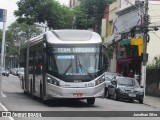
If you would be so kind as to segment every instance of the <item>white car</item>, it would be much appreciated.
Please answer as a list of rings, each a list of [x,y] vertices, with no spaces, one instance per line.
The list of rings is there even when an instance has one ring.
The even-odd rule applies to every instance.
[[[18,72],[17,73],[20,79],[22,79],[24,76],[24,68],[19,68]]]

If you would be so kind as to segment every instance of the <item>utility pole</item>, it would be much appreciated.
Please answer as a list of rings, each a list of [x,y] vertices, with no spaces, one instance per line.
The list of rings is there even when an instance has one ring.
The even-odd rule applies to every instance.
[[[3,32],[2,41],[1,54],[1,58],[0,71],[0,98],[2,96],[3,97],[7,97],[3,94],[2,89],[2,73],[4,65],[4,51],[5,47],[4,49],[5,43],[5,36],[6,26],[7,14],[7,10],[0,9],[2,10],[0,11],[4,13],[2,14],[3,16],[2,17],[3,21],[2,19],[3,23]]]
[[[147,47],[148,32],[149,31],[148,26],[149,24],[148,19],[149,21],[148,8],[148,0],[145,0],[145,4],[144,17],[143,33],[144,34],[143,37],[143,52],[142,59],[143,57],[142,68],[142,75],[141,86],[145,87],[144,88],[144,97],[145,95],[146,81],[146,64],[148,60]]]

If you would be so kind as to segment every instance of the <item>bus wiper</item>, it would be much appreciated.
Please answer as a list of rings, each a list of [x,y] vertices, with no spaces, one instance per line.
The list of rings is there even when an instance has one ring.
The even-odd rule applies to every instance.
[[[90,77],[94,78],[93,74],[92,76],[91,74],[92,73],[90,73],[84,68],[80,62],[79,57],[78,58],[78,62],[80,69],[85,71]]]
[[[72,64],[71,62],[63,74],[64,76],[66,74],[71,67],[72,65]]]

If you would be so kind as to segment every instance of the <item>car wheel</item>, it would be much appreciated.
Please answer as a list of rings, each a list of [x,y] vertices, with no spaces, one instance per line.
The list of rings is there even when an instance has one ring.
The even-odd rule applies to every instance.
[[[106,92],[106,98],[108,98],[109,100],[110,96],[108,90]]]
[[[117,93],[115,91],[114,97],[113,95],[114,100],[118,100]]]
[[[130,102],[134,102],[134,99],[129,99]]]
[[[138,103],[143,104],[143,98],[138,101],[140,102]]]
[[[92,105],[95,103],[95,98],[88,98],[87,100],[87,104]]]

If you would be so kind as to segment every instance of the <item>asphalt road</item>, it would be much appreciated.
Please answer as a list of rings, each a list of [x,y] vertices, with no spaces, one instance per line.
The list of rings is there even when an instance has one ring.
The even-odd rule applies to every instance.
[[[3,77],[2,86],[3,93],[7,96],[2,98],[1,97],[0,102],[10,111],[59,111],[61,112],[53,113],[48,113],[54,115],[55,114],[59,116],[61,116],[62,112],[65,113],[62,111],[75,111],[71,113],[71,116],[76,114],[81,111],[87,111],[91,112],[91,111],[110,111],[113,116],[119,113],[120,113],[124,116],[125,112],[122,111],[126,111],[153,111],[160,111],[160,109],[136,102],[131,103],[126,101],[115,101],[111,99],[101,98],[97,98],[95,103],[93,106],[89,106],[86,101],[86,100],[77,101],[71,100],[52,100],[47,103],[43,103],[40,99],[32,99],[29,95],[25,95],[20,87],[20,85],[19,80],[17,76],[10,75],[9,77]],[[109,120],[137,120],[159,120],[159,118],[158,117],[96,117],[96,112],[92,112],[92,113],[87,113],[92,115],[94,116],[92,117],[52,117],[32,118],[26,118],[16,117],[13,119],[18,120],[66,120],[87,120],[85,119],[91,120],[89,119],[96,120]],[[111,111],[118,111],[118,113],[114,112]]]

